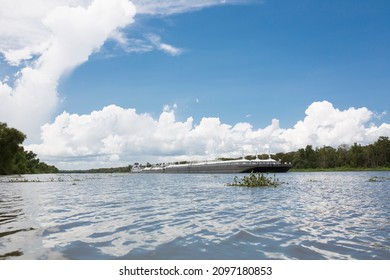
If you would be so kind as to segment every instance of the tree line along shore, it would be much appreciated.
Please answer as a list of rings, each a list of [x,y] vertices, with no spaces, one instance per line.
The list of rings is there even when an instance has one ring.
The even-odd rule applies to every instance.
[[[330,146],[326,146],[314,148],[310,145],[307,145],[306,147],[294,152],[284,153],[279,153],[275,154],[275,159],[280,159],[285,162],[292,162],[292,170],[312,170],[316,171],[327,170],[343,171],[352,170],[390,170],[390,142],[389,137],[381,136],[373,143],[365,146],[355,143],[351,146],[347,145],[340,145],[337,149]]]
[[[23,148],[22,144],[26,138],[26,135],[17,129],[8,127],[6,123],[0,122],[0,175],[21,174],[53,173],[57,173],[59,170],[55,166],[49,165],[43,162],[38,159],[36,154],[31,151],[27,151]]]
[[[291,171],[339,171],[362,170],[390,170],[390,138],[385,136],[381,136],[373,143],[365,146],[355,143],[351,146],[347,145],[341,145],[336,148],[330,146],[326,146],[314,148],[310,145],[292,152],[282,153],[277,153],[272,156],[274,159],[292,163],[292,167]],[[21,174],[54,173],[126,173],[130,172],[132,166],[83,170],[59,170],[55,166],[46,164],[38,159],[36,154],[23,148],[22,144],[26,138],[26,135],[17,129],[8,127],[6,123],[0,123],[0,175]],[[269,154],[265,154],[256,156],[260,159],[267,159]],[[257,157],[249,154],[245,158],[251,160]],[[230,160],[234,158],[220,158],[220,160]]]

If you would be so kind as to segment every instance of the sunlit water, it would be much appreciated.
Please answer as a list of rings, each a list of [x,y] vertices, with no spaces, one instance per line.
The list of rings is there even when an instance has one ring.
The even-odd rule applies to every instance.
[[[289,173],[276,175],[283,184],[277,187],[258,188],[232,187],[225,184],[232,182],[234,175],[123,174],[114,175],[90,174],[31,175],[19,177],[0,176],[0,259],[390,259],[390,172],[342,172],[338,173]],[[11,182],[23,180],[28,182]]]

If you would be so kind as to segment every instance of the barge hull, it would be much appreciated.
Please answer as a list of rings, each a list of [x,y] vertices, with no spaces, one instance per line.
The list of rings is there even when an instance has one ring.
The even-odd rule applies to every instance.
[[[143,169],[141,173],[196,173],[213,174],[220,173],[218,174],[249,173],[282,173],[286,172],[291,168],[291,164],[279,163],[259,163],[251,161],[242,163],[224,164],[218,163],[194,164],[176,165],[172,165],[165,167],[147,169]]]

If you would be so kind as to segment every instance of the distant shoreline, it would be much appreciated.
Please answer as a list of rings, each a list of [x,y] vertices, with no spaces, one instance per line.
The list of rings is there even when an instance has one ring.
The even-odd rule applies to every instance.
[[[367,168],[361,167],[354,168],[352,167],[338,167],[336,168],[304,168],[300,169],[296,168],[292,168],[288,171],[291,172],[353,172],[353,171],[357,172],[362,171],[360,172],[369,171],[390,171],[390,167]]]
[[[60,170],[55,173],[45,173],[23,174],[16,174],[0,175],[3,176],[33,175],[54,174],[83,174],[88,173],[93,174],[120,174],[131,173],[129,169],[128,171],[126,166],[122,168],[104,168],[100,169],[80,170]],[[363,168],[341,167],[336,168],[308,168],[302,169],[292,168],[286,173],[311,172],[357,172],[378,171],[390,171],[390,167],[372,168]]]
[[[286,173],[291,172],[351,172],[356,171],[354,172],[376,171],[390,171],[390,167],[370,168],[361,168],[343,167],[339,167],[337,168],[308,168],[302,169],[292,168]],[[130,171],[116,170],[110,170],[110,168],[105,169],[107,170],[102,171],[97,169],[87,170],[60,170],[59,173],[67,174],[68,173],[130,173]],[[112,168],[115,169],[117,168]]]

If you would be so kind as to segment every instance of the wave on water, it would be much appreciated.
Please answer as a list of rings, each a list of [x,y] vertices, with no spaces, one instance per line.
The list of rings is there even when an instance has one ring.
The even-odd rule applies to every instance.
[[[230,187],[226,185],[233,177],[229,175],[131,174],[109,175],[104,174],[44,175],[22,176],[23,180],[16,182],[6,177],[0,177],[0,259],[390,259],[390,208],[388,199],[390,195],[389,180],[369,180],[374,174],[369,172],[343,173],[290,173],[277,175],[284,184],[274,188],[252,188]],[[378,176],[390,178],[390,172],[382,172]]]

